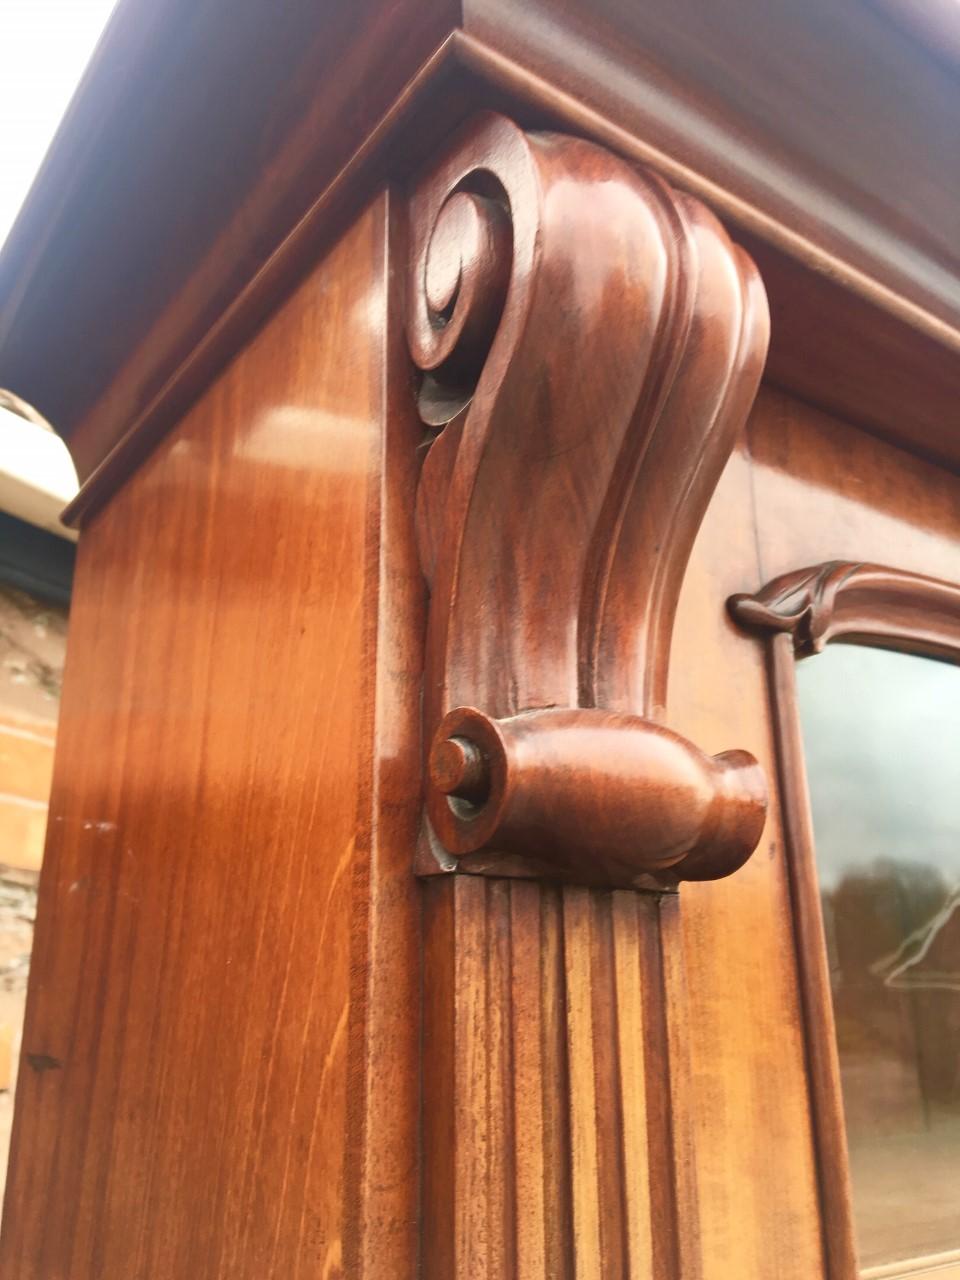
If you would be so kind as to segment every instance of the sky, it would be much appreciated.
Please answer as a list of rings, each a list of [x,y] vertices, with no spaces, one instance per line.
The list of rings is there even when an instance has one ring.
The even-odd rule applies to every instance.
[[[116,0],[0,0],[0,247],[5,240],[114,5]]]

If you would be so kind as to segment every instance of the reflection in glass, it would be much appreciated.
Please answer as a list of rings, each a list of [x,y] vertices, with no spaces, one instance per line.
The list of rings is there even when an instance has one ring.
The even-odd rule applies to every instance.
[[[960,1250],[960,668],[913,655],[836,644],[817,657],[798,663],[797,679],[837,1033],[859,1249],[863,1266]]]

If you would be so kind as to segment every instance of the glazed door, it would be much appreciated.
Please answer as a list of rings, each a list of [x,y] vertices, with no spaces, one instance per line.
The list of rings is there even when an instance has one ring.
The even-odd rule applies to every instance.
[[[760,396],[749,427],[750,474],[762,590],[731,602],[736,623],[758,635],[766,653],[782,840],[772,857],[784,865],[791,909],[826,1276],[831,1280],[960,1276],[960,669],[960,479],[771,391]]]
[[[956,749],[951,739],[960,620],[960,483],[955,476],[763,385],[768,322],[760,275],[702,206],[588,144],[481,118],[413,186],[408,334],[426,443],[415,508],[420,559],[430,592],[424,665],[425,811],[415,863],[424,898],[423,1255],[424,1276],[793,1280],[904,1276],[949,1266],[960,1241],[955,1209],[956,1055],[949,956],[924,979],[913,954],[946,947],[953,922]],[[887,931],[846,905],[846,881],[866,878]],[[918,818],[917,787],[896,764],[903,751],[931,797]],[[844,708],[838,692],[849,693],[847,728],[821,721]],[[812,829],[804,761],[809,753],[817,826]],[[861,794],[837,798],[835,784],[860,778]],[[837,640],[826,659],[808,655]]]

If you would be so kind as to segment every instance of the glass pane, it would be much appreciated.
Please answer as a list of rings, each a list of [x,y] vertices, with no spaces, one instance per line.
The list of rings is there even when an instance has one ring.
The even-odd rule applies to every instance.
[[[798,665],[797,676],[835,1014],[861,1262],[865,1267],[960,1249],[960,668],[917,656],[837,644]]]

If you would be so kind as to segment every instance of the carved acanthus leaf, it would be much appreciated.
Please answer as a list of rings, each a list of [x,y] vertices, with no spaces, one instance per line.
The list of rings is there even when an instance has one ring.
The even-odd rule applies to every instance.
[[[795,649],[800,653],[816,653],[823,648],[834,612],[836,593],[853,572],[862,567],[855,563],[832,561],[824,564],[798,570],[777,578],[755,595],[739,594],[732,597],[728,604],[732,614],[742,626],[752,629],[788,632],[793,636]]]
[[[830,641],[844,639],[913,650],[956,661],[960,658],[960,586],[919,574],[868,563],[832,561],[780,575],[755,594],[736,594],[727,603],[732,615],[741,626],[753,630],[790,633],[798,657],[818,653]]]

